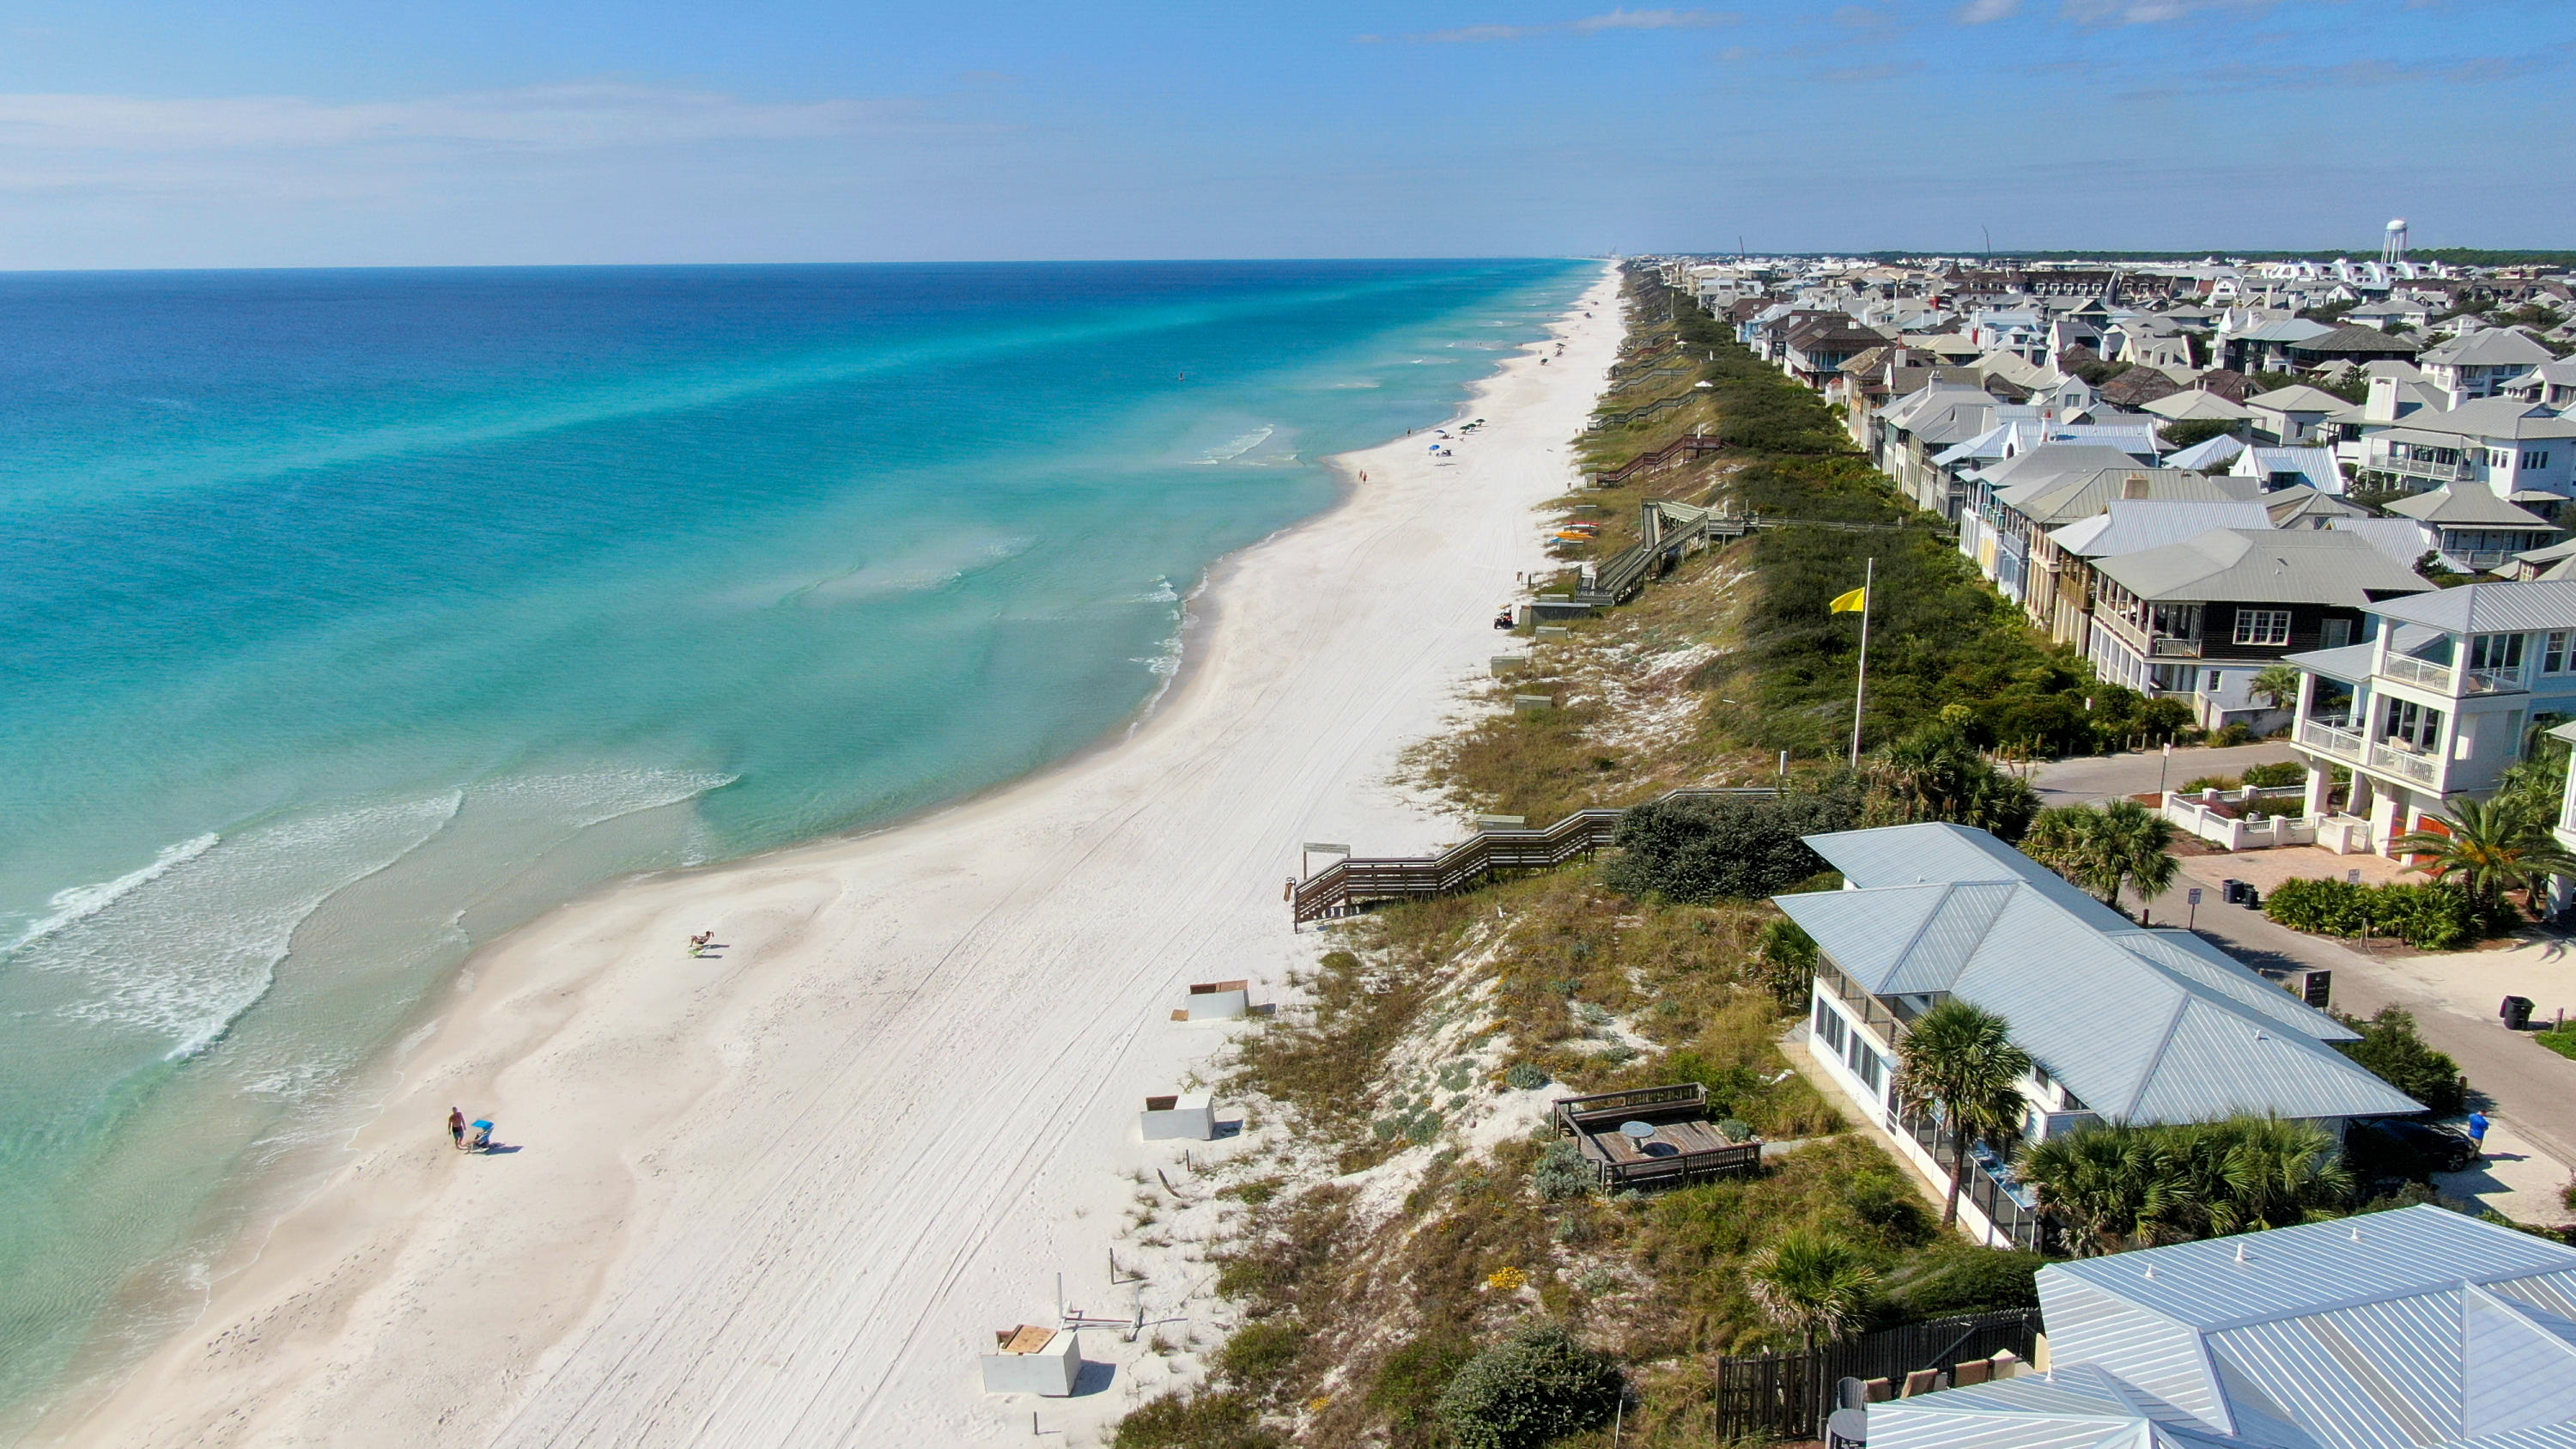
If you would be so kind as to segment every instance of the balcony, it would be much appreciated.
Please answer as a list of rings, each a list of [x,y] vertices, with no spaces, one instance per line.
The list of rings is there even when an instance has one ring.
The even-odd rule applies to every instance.
[[[2520,692],[2527,688],[2522,668],[2516,667],[2496,669],[2473,669],[2468,672],[2464,693],[2469,695]]]
[[[2425,478],[2441,482],[2471,481],[2475,476],[2473,465],[2466,461],[2444,462],[2407,458],[2390,457],[2378,464],[2379,470],[2405,477]]]
[[[2383,677],[2415,685],[2446,695],[2453,694],[2454,674],[2452,666],[2398,654],[2391,654],[2376,672]]]
[[[2156,636],[2151,639],[2153,656],[2159,658],[2177,657],[2190,658],[2200,658],[2203,651],[2202,640],[2162,636]]]
[[[2298,740],[2301,745],[2357,763],[2364,757],[2367,743],[2359,732],[2316,721],[2306,721],[2299,724]]]
[[[2442,761],[2438,755],[2418,751],[2389,743],[2378,743],[2370,746],[2369,768],[2428,786],[2438,786],[2442,770]]]

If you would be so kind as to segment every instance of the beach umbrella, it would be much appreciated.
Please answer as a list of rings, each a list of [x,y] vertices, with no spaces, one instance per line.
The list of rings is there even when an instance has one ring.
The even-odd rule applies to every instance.
[[[488,1131],[494,1127],[494,1123],[489,1120],[478,1119],[471,1124],[475,1129]]]

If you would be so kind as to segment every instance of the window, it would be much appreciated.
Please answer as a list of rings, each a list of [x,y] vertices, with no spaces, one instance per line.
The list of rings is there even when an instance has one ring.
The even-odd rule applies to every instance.
[[[2527,470],[2544,468],[2548,466],[2550,454],[2547,450],[2527,451],[2520,454],[2520,467]]]
[[[1839,1051],[1844,1048],[1846,1036],[1844,1025],[1838,1013],[1820,997],[1816,1003],[1816,1032],[1832,1049]]]
[[[2383,736],[2427,750],[2435,748],[2441,736],[2443,711],[2402,699],[2390,698],[2387,703]]]
[[[2340,618],[2327,618],[2322,621],[2321,647],[2329,649],[2343,647],[2351,643],[2354,620]]]
[[[2274,646],[2285,645],[2289,639],[2291,615],[2289,610],[2239,608],[2235,617],[2234,643],[2242,645]]]
[[[1854,1072],[1865,1085],[1874,1091],[1880,1086],[1882,1066],[1880,1057],[1865,1044],[1864,1039],[1855,1034],[1851,1042],[1848,1060]]]
[[[2520,634],[2473,635],[2470,662],[2471,669],[2482,671],[2518,670],[2522,660],[2524,636]]]
[[[2570,665],[2569,648],[2572,631],[2552,631],[2545,635],[2542,656],[2541,669],[2544,674],[2557,674],[2565,671]]]
[[[2211,670],[2205,673],[2202,687],[2204,694],[2217,695],[2221,689],[2223,677],[2221,671]]]

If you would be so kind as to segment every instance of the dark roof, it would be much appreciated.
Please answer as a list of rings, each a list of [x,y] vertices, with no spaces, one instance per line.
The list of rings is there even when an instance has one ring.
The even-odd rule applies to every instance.
[[[2233,369],[2217,368],[2204,373],[2194,380],[2193,387],[2223,397],[2232,402],[2243,403],[2252,391],[2252,378]]]
[[[2370,328],[2346,323],[2321,336],[2290,344],[2287,350],[2294,354],[2333,357],[2359,354],[2411,357],[2424,350],[2421,346]]]
[[[2118,406],[2134,408],[2181,391],[2183,386],[2159,369],[2145,366],[2132,366],[2103,383],[2097,391],[2104,400]]]

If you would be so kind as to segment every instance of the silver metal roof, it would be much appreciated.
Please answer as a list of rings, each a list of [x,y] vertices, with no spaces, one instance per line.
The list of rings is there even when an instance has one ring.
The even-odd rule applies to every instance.
[[[2576,1445],[2576,1249],[2425,1205],[2408,1209],[2047,1266],[2038,1276],[2053,1373],[1882,1404],[1869,1411],[1872,1449],[2004,1449],[2038,1444],[2259,1446],[2268,1449],[2565,1449]]]
[[[2372,611],[2388,618],[2451,633],[2495,633],[2576,628],[2576,581],[2536,581],[2475,583],[2372,604]]]
[[[2390,513],[2439,524],[2504,526],[2540,530],[2555,529],[2547,520],[2512,503],[2480,484],[2445,486],[2401,499],[2386,505]]]
[[[2050,536],[2062,550],[2084,557],[2112,557],[2183,541],[2215,528],[2267,529],[2273,525],[2266,503],[2234,500],[2120,500],[2111,501],[2103,512],[2053,530]]]
[[[1846,890],[1774,898],[1854,982],[1880,996],[1949,993],[2008,1019],[2014,1040],[2092,1109],[2113,1122],[2207,1121],[2237,1113],[2315,1119],[2420,1111],[2420,1106],[2325,1044],[2353,1034],[2196,938],[2142,929],[1991,835],[1954,825],[1926,824],[1809,837],[1809,842],[1852,883]]]

